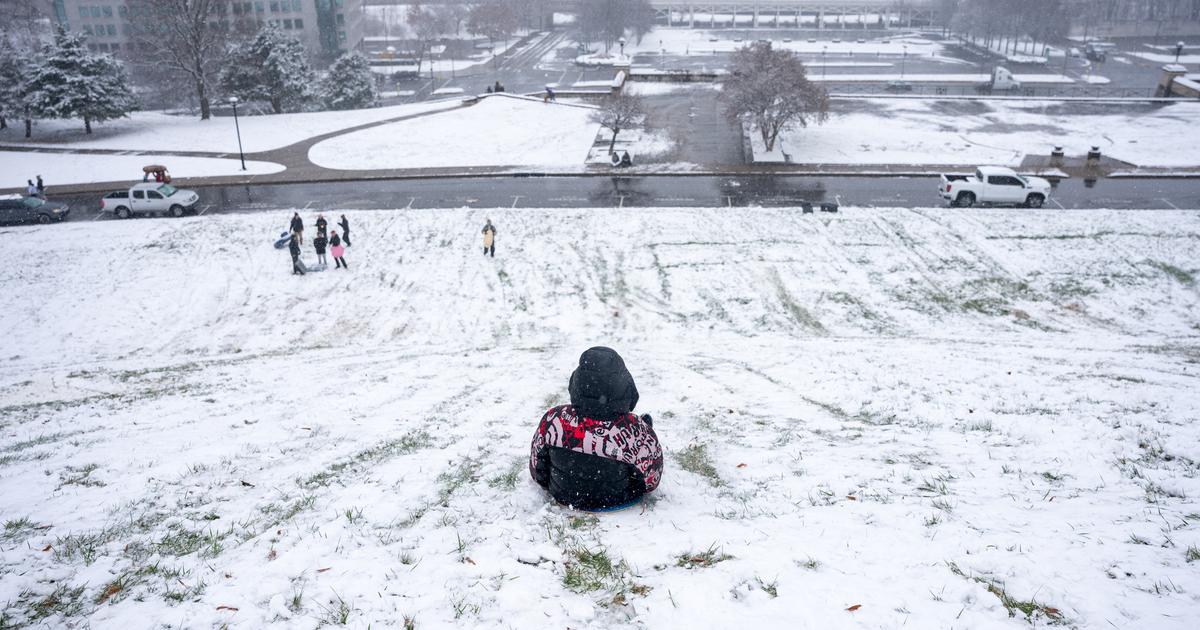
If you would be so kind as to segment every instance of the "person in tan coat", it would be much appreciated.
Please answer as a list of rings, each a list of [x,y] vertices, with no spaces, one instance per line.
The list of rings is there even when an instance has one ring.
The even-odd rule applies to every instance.
[[[491,257],[494,257],[495,247],[494,245],[496,233],[496,229],[489,219],[487,219],[482,231],[483,237],[483,252],[485,256],[490,254]]]

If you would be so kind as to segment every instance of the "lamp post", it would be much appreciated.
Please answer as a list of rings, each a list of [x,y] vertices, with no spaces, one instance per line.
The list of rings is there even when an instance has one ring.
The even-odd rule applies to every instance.
[[[826,74],[826,64],[827,66],[826,58],[827,46],[822,46],[822,77],[824,81]]]
[[[236,97],[230,97],[229,101],[232,106],[235,120],[235,128],[237,135],[239,149],[239,153],[241,161],[241,170],[246,171],[243,147],[242,146],[242,141],[240,135],[240,126],[238,120],[237,108],[238,98]]]
[[[618,42],[620,46],[620,52],[623,57],[624,55],[624,48],[626,43],[626,39],[623,36],[618,39]]]
[[[903,47],[902,61],[901,70],[901,79],[903,79],[905,75],[905,69],[907,53],[907,47],[905,44]]]
[[[1180,56],[1185,46],[1184,42],[1181,41],[1176,43],[1175,50],[1175,63],[1178,64]]]

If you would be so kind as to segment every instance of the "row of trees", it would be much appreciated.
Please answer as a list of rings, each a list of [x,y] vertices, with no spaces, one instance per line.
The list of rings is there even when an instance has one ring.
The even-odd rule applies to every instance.
[[[628,33],[633,35],[639,43],[654,26],[654,10],[648,0],[591,0],[579,3],[578,26],[585,41],[594,42],[603,42],[607,53],[613,44]]]
[[[1006,54],[1022,51],[1035,55],[1039,46],[1043,55],[1049,42],[1066,37],[1070,29],[1072,14],[1072,3],[1068,0],[938,0],[936,8],[939,23],[946,29],[951,29],[975,43]]]

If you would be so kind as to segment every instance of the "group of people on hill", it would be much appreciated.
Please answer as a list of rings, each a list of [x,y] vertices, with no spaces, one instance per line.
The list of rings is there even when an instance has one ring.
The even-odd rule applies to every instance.
[[[321,265],[327,265],[326,256],[327,249],[334,259],[336,264],[335,268],[349,269],[344,257],[346,247],[350,246],[350,227],[349,222],[345,215],[341,215],[338,225],[342,231],[340,237],[337,231],[328,231],[328,223],[322,214],[318,214],[316,225],[317,234],[312,243],[317,256],[317,262]],[[297,211],[291,220],[289,227],[290,238],[288,244],[293,266],[293,275],[303,275],[307,272],[300,260],[301,248],[304,243],[304,222]]]
[[[32,180],[27,180],[26,196],[39,198],[45,200],[45,186],[41,175],[36,175],[36,183]]]

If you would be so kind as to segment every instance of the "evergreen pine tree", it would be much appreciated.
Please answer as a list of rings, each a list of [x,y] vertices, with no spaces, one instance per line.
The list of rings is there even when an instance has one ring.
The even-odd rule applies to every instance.
[[[26,93],[27,76],[32,68],[31,56],[17,49],[7,37],[0,36],[0,129],[8,128],[7,119],[20,117],[27,121],[27,138],[30,131],[31,124]]]
[[[296,39],[284,34],[277,25],[269,24],[261,29],[253,39],[234,48],[221,74],[220,83],[223,90],[227,93],[248,101],[268,101],[274,113],[281,113],[286,109],[291,110],[300,109],[310,95],[310,86],[313,81],[313,74],[308,64],[303,45]]]
[[[33,65],[27,81],[27,96],[33,115],[50,118],[83,118],[86,133],[92,134],[92,122],[102,122],[122,117],[136,109],[136,100],[132,95],[127,76],[121,63],[108,54],[95,55],[89,52],[82,36],[59,29],[52,43],[43,47],[41,61]]]
[[[360,53],[356,51],[343,54],[329,67],[329,74],[322,86],[323,97],[327,108],[338,110],[357,109],[371,106],[376,100],[375,77],[370,68],[368,60]]]

